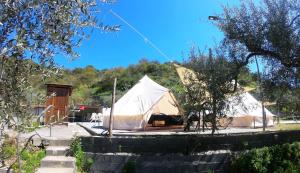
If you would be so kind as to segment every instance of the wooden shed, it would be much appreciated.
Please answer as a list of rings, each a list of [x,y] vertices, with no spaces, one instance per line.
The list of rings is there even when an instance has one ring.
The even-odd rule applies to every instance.
[[[69,106],[69,96],[71,96],[72,92],[72,87],[71,85],[51,84],[46,84],[47,89],[47,93],[46,107],[50,106],[48,105],[53,105],[53,107],[46,112],[44,120],[46,125],[47,124],[54,122],[63,122],[68,120],[68,116],[69,112],[68,108]]]

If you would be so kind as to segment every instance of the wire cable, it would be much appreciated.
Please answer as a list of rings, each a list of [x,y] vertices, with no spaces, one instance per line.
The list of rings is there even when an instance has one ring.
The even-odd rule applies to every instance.
[[[171,62],[173,62],[173,60],[168,56],[160,49],[150,40],[143,34],[127,21],[115,12],[112,10],[110,10],[110,14],[111,13],[116,17],[127,25],[142,38],[145,42],[146,43],[147,43],[153,48],[161,55],[167,60]]]

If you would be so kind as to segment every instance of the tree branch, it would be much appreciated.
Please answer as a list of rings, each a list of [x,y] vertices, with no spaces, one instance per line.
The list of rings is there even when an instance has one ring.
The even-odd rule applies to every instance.
[[[38,136],[41,138],[43,138],[37,133],[35,134],[34,134],[28,138],[27,142],[26,142],[24,147],[22,149],[20,153],[20,156],[28,146],[30,141],[31,141],[33,137],[37,135]],[[12,168],[12,167],[17,161],[17,159],[15,159],[13,163],[8,167],[8,173]]]
[[[297,19],[298,18],[300,17],[300,14],[294,17],[289,25],[290,28]]]

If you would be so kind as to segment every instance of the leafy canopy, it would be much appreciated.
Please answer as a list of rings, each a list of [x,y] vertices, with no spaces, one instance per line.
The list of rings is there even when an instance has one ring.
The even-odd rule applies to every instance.
[[[229,45],[228,48],[237,51],[242,51],[246,53],[238,59],[242,65],[246,65],[250,59],[255,56],[261,56],[269,60],[279,62],[286,67],[300,67],[300,0],[263,0],[258,7],[253,1],[241,1],[241,5],[238,7],[228,8],[230,7],[224,7],[223,19],[218,20],[218,26],[225,34],[224,43]],[[232,46],[236,46],[235,50]]]
[[[194,74],[186,74],[186,78],[190,81],[186,87],[187,102],[188,110],[194,112],[200,116],[201,113],[204,117],[205,121],[211,123],[212,127],[212,135],[218,128],[218,126],[223,125],[217,121],[223,118],[226,118],[226,99],[238,90],[237,85],[237,81],[234,80],[235,76],[237,76],[236,71],[234,68],[234,64],[227,59],[222,56],[222,54],[217,54],[213,57],[211,49],[208,56],[200,52],[201,53],[196,52],[193,48],[190,53],[190,56],[186,64],[187,67],[193,70]]]
[[[87,38],[88,34],[89,28],[99,28],[104,30],[115,31],[118,26],[105,26],[101,23],[97,22],[96,17],[96,12],[99,11],[100,3],[109,3],[109,1],[83,0],[22,0],[18,1],[4,0],[0,2],[0,97],[1,105],[0,110],[1,122],[5,123],[9,121],[16,125],[30,125],[30,108],[31,102],[30,95],[33,84],[28,80],[34,76],[39,80],[44,80],[45,78],[57,73],[53,56],[59,53],[73,58],[79,56],[73,49],[81,44],[82,39]],[[19,124],[11,117],[16,116]]]

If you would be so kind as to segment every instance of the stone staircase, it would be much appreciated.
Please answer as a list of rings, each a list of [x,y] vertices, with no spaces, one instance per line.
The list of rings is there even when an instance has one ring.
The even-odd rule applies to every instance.
[[[41,167],[37,170],[37,173],[76,173],[76,171],[75,158],[66,156],[67,151],[69,147],[71,141],[70,140],[52,139],[50,140],[49,141],[49,145],[46,149],[46,157],[42,159],[41,163]]]

